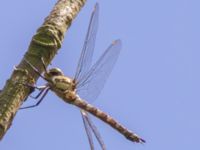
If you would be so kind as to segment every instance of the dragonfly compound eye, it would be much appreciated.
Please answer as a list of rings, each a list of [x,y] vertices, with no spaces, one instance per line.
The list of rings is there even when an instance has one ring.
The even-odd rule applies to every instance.
[[[62,71],[60,70],[62,69],[57,68],[53,68],[49,70],[48,73],[50,76],[63,76],[64,75]]]

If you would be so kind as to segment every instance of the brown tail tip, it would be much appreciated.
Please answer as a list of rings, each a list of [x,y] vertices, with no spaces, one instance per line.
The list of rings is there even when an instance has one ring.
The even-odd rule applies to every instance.
[[[142,144],[147,142],[143,139],[141,138],[140,138],[139,137],[139,142],[137,142]]]
[[[142,143],[146,143],[146,141],[135,134],[130,135],[132,136],[127,136],[126,138],[133,142],[139,143],[144,144]]]

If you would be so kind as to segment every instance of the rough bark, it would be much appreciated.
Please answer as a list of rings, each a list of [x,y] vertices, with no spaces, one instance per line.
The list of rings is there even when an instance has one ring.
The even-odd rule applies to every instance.
[[[59,0],[55,5],[49,16],[45,20],[41,27],[37,31],[33,37],[31,41],[28,49],[24,56],[28,61],[32,64],[42,73],[44,70],[41,60],[42,57],[45,61],[45,65],[49,64],[61,46],[65,33],[76,16],[85,3],[86,0]],[[31,67],[27,65],[23,58],[20,63],[14,70],[11,76],[7,81],[4,87],[0,93],[0,139],[2,139],[6,132],[10,127],[16,113],[21,105],[28,96],[32,90],[28,87],[23,84],[34,84],[38,77],[38,76]]]

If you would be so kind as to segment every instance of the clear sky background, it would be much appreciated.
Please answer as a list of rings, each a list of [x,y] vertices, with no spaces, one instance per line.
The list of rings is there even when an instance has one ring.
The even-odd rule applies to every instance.
[[[199,137],[200,133],[200,121],[199,117],[200,111],[200,34],[200,1],[196,0],[167,0],[163,1],[157,0],[125,0],[121,1],[111,0],[99,0],[100,8],[100,17],[96,48],[94,59],[96,60],[110,43],[112,40],[120,38],[123,43],[123,48],[115,67],[104,89],[99,97],[93,104],[111,115],[127,127],[135,132],[145,139],[147,143],[143,145],[131,143],[105,123],[93,117],[93,120],[101,133],[108,150],[196,150],[200,149]],[[5,150],[42,150],[46,149],[51,150],[88,150],[89,146],[80,114],[78,109],[63,102],[51,92],[50,92],[43,102],[38,108],[21,111],[18,112],[11,127],[4,138],[0,143],[0,149]],[[0,86],[3,87],[13,70],[13,66],[18,64],[26,51],[30,41],[35,32],[55,4],[56,0],[36,0],[32,1],[22,0],[16,1],[1,1],[0,18],[0,46]],[[53,61],[51,65],[59,67],[69,76],[73,76],[82,47],[88,24],[91,12],[96,1],[88,0],[86,4],[73,23],[66,36],[62,48]],[[29,99],[24,105],[34,104],[34,100]],[[100,149],[98,144],[95,143],[96,150]],[[37,84],[45,84],[41,79]]]

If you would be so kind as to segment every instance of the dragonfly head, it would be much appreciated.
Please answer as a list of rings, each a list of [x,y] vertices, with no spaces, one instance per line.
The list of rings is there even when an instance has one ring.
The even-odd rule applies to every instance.
[[[50,69],[46,72],[44,73],[44,77],[48,79],[50,79],[55,76],[64,76],[63,71],[62,73],[61,69],[57,68],[53,68],[51,69]]]
[[[54,68],[50,69],[44,73],[44,76],[47,80],[50,86],[55,86],[57,90],[58,90],[58,89],[62,91],[69,90],[74,91],[76,87],[76,84],[74,80],[66,76],[64,76],[64,73],[60,70],[62,69],[57,68]]]

